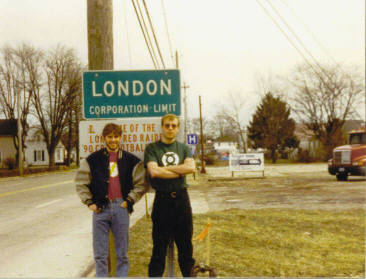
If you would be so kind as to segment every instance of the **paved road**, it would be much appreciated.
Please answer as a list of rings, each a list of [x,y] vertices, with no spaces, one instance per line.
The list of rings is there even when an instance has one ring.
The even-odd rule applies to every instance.
[[[0,249],[1,253],[0,268],[0,278],[10,277],[14,278],[27,277],[80,277],[93,266],[91,238],[91,213],[86,207],[82,205],[75,191],[73,180],[75,175],[75,171],[52,173],[24,177],[6,178],[0,178]],[[208,211],[208,206],[203,195],[193,190],[191,194],[191,200],[194,213],[203,213]],[[146,214],[145,198],[142,198],[134,207],[135,211],[131,216],[130,223],[131,227],[140,218]],[[146,199],[150,212],[153,199],[155,193],[148,193]]]
[[[91,238],[91,212],[80,201],[76,193],[73,181],[75,175],[75,171],[70,172],[50,173],[28,177],[4,178],[0,179],[0,249],[1,253],[0,268],[0,278],[9,277],[80,277],[93,265]],[[131,226],[146,213],[145,197],[134,206],[135,210],[130,219]],[[148,193],[146,200],[149,208],[152,204],[153,193]]]
[[[90,213],[86,207],[82,206],[76,194],[73,182],[75,171],[71,172],[55,173],[44,175],[36,175],[31,177],[0,179],[0,249],[1,253],[0,270],[0,277],[76,277],[91,260],[92,252],[90,242],[91,219]]]

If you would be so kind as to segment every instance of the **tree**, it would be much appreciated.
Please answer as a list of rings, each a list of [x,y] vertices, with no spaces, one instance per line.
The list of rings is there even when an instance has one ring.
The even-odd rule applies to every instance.
[[[356,116],[357,118],[357,109],[354,107],[359,104],[364,93],[364,77],[355,70],[350,70],[346,71],[338,66],[334,66],[322,67],[321,71],[315,72],[313,67],[306,65],[299,65],[296,69],[290,79],[293,87],[293,105],[297,114],[308,130],[312,132],[316,139],[320,141],[324,147],[325,153],[324,159],[326,160],[332,157],[332,150],[342,142],[342,127],[346,120]]]
[[[285,102],[284,102],[278,97],[274,97],[272,93],[268,92],[262,99],[261,104],[257,107],[256,111],[251,120],[248,127],[248,137],[253,143],[253,148],[267,148],[270,152],[270,157],[273,163],[275,163],[278,157],[277,152],[282,152],[287,147],[298,147],[298,141],[294,135],[295,127],[295,121],[290,118],[290,109]]]
[[[213,119],[209,121],[208,125],[211,132],[212,136],[216,141],[221,142],[227,141],[232,142],[237,142],[238,140],[238,136],[233,130],[231,126],[227,121],[226,117],[221,112],[217,112]]]
[[[25,141],[29,129],[28,118],[31,108],[31,98],[33,93],[40,85],[40,76],[39,72],[43,55],[42,52],[27,44],[23,43],[17,47],[4,46],[1,50],[0,77],[0,111],[6,118],[15,120],[18,116],[16,112],[17,102],[17,95],[20,94],[20,122],[22,127],[22,131],[21,135],[22,139],[22,148],[24,153]],[[16,136],[14,139],[14,145],[18,154],[19,150],[19,144]]]
[[[222,128],[229,126],[232,132],[238,136],[238,142],[242,150],[246,153],[247,149],[247,144],[244,121],[241,116],[241,112],[244,110],[245,101],[240,94],[229,94],[228,99],[228,103],[222,105],[218,114],[218,118],[224,121],[226,125]]]
[[[43,135],[45,140],[50,160],[49,165],[51,168],[54,164],[54,154],[56,147],[59,142],[70,117],[68,117],[68,112],[81,88],[81,77],[77,77],[80,73],[79,64],[72,50],[58,45],[56,48],[47,52],[44,61],[45,85],[42,90],[35,92],[32,96],[32,100],[40,126]]]
[[[82,72],[81,72],[82,68],[76,61],[74,67],[71,68],[68,74],[67,81],[67,94],[74,95],[74,97],[71,104],[69,105],[67,113],[67,136],[64,141],[66,147],[67,155],[65,163],[68,167],[71,163],[71,152],[73,147],[76,147],[77,153],[77,157],[79,157],[78,146],[79,139],[78,134],[78,127],[80,119],[82,114],[81,109],[81,99],[80,101],[82,87],[81,89],[82,80],[81,82]],[[77,162],[78,165],[78,159]]]

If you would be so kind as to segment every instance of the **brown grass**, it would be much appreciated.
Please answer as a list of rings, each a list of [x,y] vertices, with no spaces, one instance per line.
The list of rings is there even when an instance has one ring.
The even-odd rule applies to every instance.
[[[353,277],[365,277],[365,216],[364,211],[358,210],[335,212],[320,210],[288,210],[272,209],[250,210],[229,209],[231,210],[212,212],[206,214],[194,216],[195,237],[204,228],[209,218],[212,225],[210,231],[210,265],[215,267],[219,277]],[[150,259],[152,247],[151,232],[151,220],[143,218],[132,228],[130,236],[130,276],[142,277],[147,276],[147,267]],[[194,241],[194,256],[197,262],[206,263],[207,251],[207,240],[200,242]],[[181,276],[179,271],[176,276]]]

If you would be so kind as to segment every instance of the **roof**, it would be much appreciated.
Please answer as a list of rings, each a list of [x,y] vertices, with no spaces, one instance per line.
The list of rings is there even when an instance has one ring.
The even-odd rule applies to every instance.
[[[5,136],[16,136],[17,134],[17,119],[0,119],[0,135]]]
[[[298,138],[299,139],[307,140],[313,137],[314,136],[314,132],[308,129],[305,124],[301,123],[296,123],[295,134]],[[363,124],[366,123],[362,120],[346,120],[342,128],[344,132],[349,133],[355,130],[364,129]]]
[[[345,122],[344,127],[345,131],[348,133],[355,132],[357,130],[365,130],[365,121],[361,120],[349,120]],[[357,131],[360,132],[362,131]]]

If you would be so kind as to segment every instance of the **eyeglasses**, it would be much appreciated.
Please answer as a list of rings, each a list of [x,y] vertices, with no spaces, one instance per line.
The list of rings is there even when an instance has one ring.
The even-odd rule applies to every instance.
[[[168,124],[164,124],[164,126],[167,130],[168,129],[171,127],[173,129],[177,128],[178,125],[176,124],[170,124],[166,123]]]

